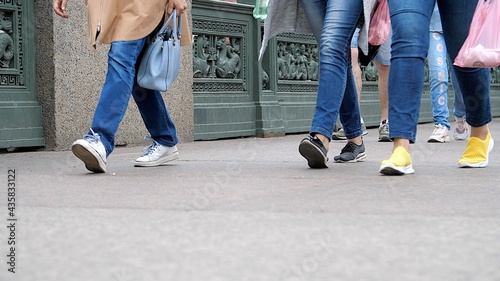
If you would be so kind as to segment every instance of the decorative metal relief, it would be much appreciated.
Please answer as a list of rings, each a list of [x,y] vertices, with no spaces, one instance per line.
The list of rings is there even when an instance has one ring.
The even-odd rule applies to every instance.
[[[23,11],[21,1],[15,0],[0,0],[0,86],[24,86],[24,79],[23,48],[23,36],[27,36],[23,32],[21,20]]]
[[[202,21],[193,21],[193,31],[194,40],[193,47],[193,73],[194,81],[193,90],[210,92],[217,91],[244,91],[246,88],[245,49],[246,51],[245,40],[246,26],[239,24]]]
[[[313,44],[282,42],[277,42],[277,76],[278,80],[298,80],[305,81],[303,80],[318,81],[319,79],[319,53],[317,45]]]
[[[240,39],[220,36],[215,36],[195,35],[195,42],[193,46],[193,78],[222,78],[231,79],[240,78],[241,67],[240,48]]]
[[[276,68],[277,92],[317,92],[319,77],[319,49],[313,36],[310,34],[281,33],[277,36],[276,49]]]
[[[0,68],[10,68],[12,59],[14,57],[14,53],[13,46],[14,42],[11,36],[13,32],[13,26],[11,18],[6,13],[6,11],[0,10]]]

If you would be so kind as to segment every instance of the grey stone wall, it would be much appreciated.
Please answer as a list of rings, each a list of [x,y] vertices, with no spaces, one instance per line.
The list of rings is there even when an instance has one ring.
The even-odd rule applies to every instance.
[[[68,150],[73,141],[79,138],[88,131],[106,74],[108,46],[102,45],[97,47],[96,52],[89,47],[85,1],[70,1],[68,7],[69,19],[62,19],[53,12],[52,1],[35,1],[36,32],[36,68],[38,100],[42,107],[43,113],[43,120],[46,142],[46,149],[57,150]],[[192,83],[192,48],[188,46],[182,48],[182,64],[179,78],[174,83],[169,91],[163,94],[168,109],[176,125],[179,138],[181,142],[188,142],[193,140],[194,130]],[[116,145],[142,145],[147,132],[133,99],[131,99],[128,110],[119,128],[116,138]]]

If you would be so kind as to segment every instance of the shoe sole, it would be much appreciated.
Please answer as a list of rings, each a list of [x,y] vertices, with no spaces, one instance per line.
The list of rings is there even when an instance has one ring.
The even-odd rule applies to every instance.
[[[93,148],[85,146],[85,144],[78,143],[72,145],[72,151],[75,156],[85,163],[85,167],[90,171],[97,173],[106,173],[106,164],[101,158],[97,152]]]
[[[453,135],[454,139],[459,141],[461,140],[465,140],[469,138],[469,135],[468,130],[464,130],[464,132],[463,133],[459,133],[457,132],[457,128],[455,128],[454,132],[453,130]]]
[[[312,168],[328,168],[327,161],[328,163],[328,158],[324,156],[323,152],[317,147],[315,145],[308,141],[304,141],[300,143],[299,148],[299,152],[308,162],[309,167]]]
[[[392,142],[392,141],[389,136],[379,136],[379,140],[377,141],[382,142]]]
[[[428,143],[445,143],[450,141],[449,137],[445,137],[444,139],[438,139],[432,138],[428,139]]]
[[[334,134],[332,136],[332,140],[346,140],[348,139],[344,136],[345,137],[340,137]]]
[[[492,150],[494,146],[494,142],[493,139],[491,139],[489,144],[488,151],[486,156],[486,160],[482,162],[473,164],[465,162],[463,163],[459,163],[459,167],[462,168],[483,168],[487,166],[489,161],[489,154]]]
[[[391,163],[389,163],[380,167],[380,168],[379,172],[385,175],[398,175],[413,174],[414,172],[414,170],[411,165],[404,167],[398,167]]]
[[[139,162],[135,161],[134,164],[135,167],[154,167],[166,164],[168,162],[170,162],[179,159],[179,155],[178,151],[175,152],[162,158],[160,158],[154,161],[146,162]]]
[[[351,160],[333,159],[336,161],[334,162],[341,163],[353,163],[360,162],[364,159],[366,158],[366,154],[364,153],[360,153],[355,159]]]

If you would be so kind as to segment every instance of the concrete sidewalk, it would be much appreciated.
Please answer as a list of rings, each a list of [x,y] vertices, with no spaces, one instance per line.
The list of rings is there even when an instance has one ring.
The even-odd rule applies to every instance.
[[[380,162],[390,156],[392,143],[377,143],[378,129],[370,129],[365,139],[367,159],[358,163],[330,163],[330,169],[311,170],[298,152],[298,144],[305,134],[274,138],[247,138],[179,144],[181,159],[161,167],[135,168],[133,162],[143,147],[117,148],[108,160],[107,174],[92,174],[69,152],[17,152],[0,154],[4,180],[0,192],[0,208],[4,218],[0,230],[0,280],[47,281],[127,281],[146,280],[204,281],[393,280],[482,280],[500,280],[500,147],[493,149],[488,167],[481,169],[460,169],[456,164],[467,143],[453,140],[445,144],[425,142],[434,127],[430,123],[419,125],[417,143],[411,147],[415,174],[396,177],[383,176],[378,173]],[[7,205],[8,169],[15,169],[16,202],[15,255],[15,274],[8,272],[11,248]],[[493,138],[500,140],[500,119],[495,119],[490,126]],[[333,141],[330,146],[330,160],[344,145],[343,141]]]

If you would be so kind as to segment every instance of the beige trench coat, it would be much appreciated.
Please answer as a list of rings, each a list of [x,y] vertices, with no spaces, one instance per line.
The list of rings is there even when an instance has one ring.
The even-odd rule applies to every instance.
[[[146,37],[159,25],[163,18],[168,0],[86,0],[88,22],[89,38],[91,47],[95,48],[97,44],[109,44],[114,41],[124,41],[135,40]],[[181,45],[186,46],[191,44],[191,35],[189,29],[186,13],[182,13],[182,18]]]

